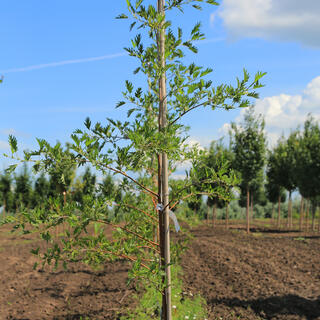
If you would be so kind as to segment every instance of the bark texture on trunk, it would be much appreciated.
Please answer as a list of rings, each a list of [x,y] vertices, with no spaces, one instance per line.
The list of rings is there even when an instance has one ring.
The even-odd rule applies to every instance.
[[[159,199],[164,208],[161,213],[160,229],[161,260],[162,266],[165,270],[165,276],[163,277],[163,281],[166,285],[165,291],[163,292],[162,307],[162,320],[172,320],[171,307],[171,279],[170,256],[170,239],[169,216],[169,197],[168,174],[168,160],[166,152],[162,152],[160,155],[161,161],[159,161],[160,166],[159,175]],[[163,132],[167,126],[167,115],[166,82],[165,67],[166,63],[165,54],[165,32],[164,27],[165,19],[163,19],[162,25],[158,33],[158,53],[159,61],[162,71],[159,81],[159,131]],[[165,16],[165,12],[164,8],[165,2],[164,0],[157,0],[158,8],[158,12],[164,16]]]

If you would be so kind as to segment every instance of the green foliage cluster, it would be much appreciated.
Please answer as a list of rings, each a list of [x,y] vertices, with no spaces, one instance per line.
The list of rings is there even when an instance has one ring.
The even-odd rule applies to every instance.
[[[180,280],[182,277],[182,269],[176,264],[172,269],[173,282],[172,285],[172,315],[174,320],[197,319],[207,319],[206,301],[198,295],[193,296],[192,292],[187,292],[183,291],[182,281]],[[135,298],[138,304],[134,311],[129,311],[129,314],[120,318],[124,320],[132,320],[139,319],[144,320],[159,319],[161,308],[159,303],[161,296],[161,292],[155,291],[153,286],[148,283],[145,283],[142,290],[142,295],[140,292]]]

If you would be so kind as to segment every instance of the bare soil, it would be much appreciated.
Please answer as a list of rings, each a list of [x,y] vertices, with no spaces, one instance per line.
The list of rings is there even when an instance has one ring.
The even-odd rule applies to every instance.
[[[228,232],[222,226],[215,229],[209,226],[201,226],[190,231],[194,237],[190,248],[182,261],[185,288],[193,293],[198,292],[206,299],[208,305],[209,319],[304,319],[311,320],[320,319],[320,240],[318,235],[314,234],[307,235],[287,230],[274,230],[261,227],[252,229],[252,235],[247,235],[240,226],[231,226]]]
[[[184,281],[185,291],[194,294],[199,293],[206,299],[210,319],[300,319],[313,320],[320,319],[320,237],[316,234],[307,234],[285,230],[275,230],[261,226],[254,229],[251,235],[246,235],[241,225],[232,225],[228,231],[222,226],[215,227],[203,225],[189,230],[194,237],[187,252],[183,256],[181,263],[184,271]],[[8,227],[1,227],[0,232],[0,319],[33,320],[48,319],[52,320],[73,319],[117,319],[125,313],[126,309],[132,307],[133,297],[136,292],[134,286],[126,287],[128,266],[124,260],[106,264],[99,270],[93,270],[82,264],[74,264],[67,272],[59,268],[56,272],[46,267],[43,271],[31,269],[36,259],[30,253],[31,248],[35,248],[38,243],[30,236],[18,236],[10,234]]]

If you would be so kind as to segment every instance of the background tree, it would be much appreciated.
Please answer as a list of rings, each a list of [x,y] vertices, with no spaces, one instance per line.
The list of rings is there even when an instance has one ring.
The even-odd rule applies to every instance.
[[[242,181],[240,186],[242,194],[246,193],[246,198],[247,202],[246,207],[247,232],[250,233],[249,216],[250,194],[254,189],[260,176],[263,175],[263,170],[265,162],[266,146],[266,141],[264,131],[264,121],[261,116],[257,117],[255,116],[253,107],[252,107],[246,111],[244,116],[244,120],[240,128],[234,123],[232,123],[232,128],[233,134],[231,137],[231,144],[234,155],[233,167],[241,174]]]
[[[12,178],[9,173],[5,173],[1,175],[0,176],[0,186],[1,200],[3,208],[3,216],[5,216],[6,212],[9,208],[10,210],[10,199],[12,199]]]
[[[96,195],[96,175],[91,172],[90,167],[86,167],[85,171],[74,183],[72,189],[72,198],[80,204],[82,205],[84,200],[84,197],[95,197]]]
[[[46,207],[47,201],[48,201],[50,186],[48,179],[46,177],[44,172],[41,172],[39,177],[35,179],[32,201],[32,206],[34,207],[38,206],[42,207]]]
[[[29,208],[31,205],[32,191],[32,182],[30,173],[28,169],[27,165],[24,165],[20,173],[15,175],[14,180],[15,180],[14,199],[15,199],[14,203],[14,207],[16,211],[20,210],[24,207]]]
[[[277,147],[270,151],[268,157],[266,175],[267,179],[266,188],[266,195],[269,201],[273,204],[278,203],[278,207],[277,226],[280,227],[281,219],[281,215],[280,206],[281,202],[284,202],[286,198],[284,193],[284,189],[281,183],[281,179],[280,175],[281,171],[281,153],[278,152],[280,151]]]
[[[62,148],[60,143],[58,142],[55,146],[53,151],[59,156],[60,160],[58,163],[49,158],[45,160],[45,166],[49,176],[49,195],[53,198],[61,197],[61,204],[66,205],[67,197],[71,197],[70,196],[69,192],[73,181],[76,175],[76,164],[68,161],[72,156],[70,149],[70,145],[67,144],[65,148]],[[39,141],[40,143],[44,143],[43,141]]]
[[[315,224],[315,216],[317,204],[317,199],[320,194],[320,144],[320,130],[319,123],[314,120],[310,115],[305,122],[303,131],[300,137],[295,136],[291,143],[295,143],[295,150],[296,165],[295,169],[296,184],[300,193],[303,197],[311,200],[312,226],[312,230],[314,230]]]
[[[279,140],[275,152],[277,153],[279,173],[279,184],[287,190],[289,194],[288,205],[288,227],[292,227],[292,192],[297,188],[296,175],[296,159],[298,142],[297,140],[298,132],[294,130],[289,136],[287,140],[283,137]]]
[[[219,141],[213,141],[210,145],[206,159],[206,165],[210,168],[217,172],[223,167],[225,171],[225,175],[228,176],[234,175],[234,171],[232,166],[234,159],[234,155],[231,149],[224,146],[221,140]],[[216,207],[221,208],[226,207],[226,226],[228,226],[229,219],[228,208],[229,201],[225,201],[217,196],[209,196],[207,202],[208,207],[212,207],[213,223],[214,226],[214,222],[216,215]],[[218,188],[218,183],[212,184],[212,188]],[[231,189],[229,189],[228,192],[232,193]]]

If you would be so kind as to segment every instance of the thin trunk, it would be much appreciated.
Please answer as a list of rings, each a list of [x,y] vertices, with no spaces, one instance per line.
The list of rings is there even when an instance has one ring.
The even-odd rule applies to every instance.
[[[305,197],[301,196],[300,211],[300,217],[299,230],[302,231],[303,221],[303,216],[304,202],[304,198]]]
[[[208,226],[209,224],[209,216],[210,208],[208,205],[207,211],[207,215],[206,220]]]
[[[314,203],[313,202],[311,203],[312,207],[312,231],[315,231],[315,213],[316,207]]]
[[[250,196],[251,200],[251,220],[253,223],[253,193],[251,193],[251,198]]]
[[[279,229],[281,224],[280,218],[281,220],[281,197],[279,194],[278,199],[278,218],[277,225]]]
[[[216,217],[216,201],[213,206],[212,213],[212,217],[213,227],[215,227]]]
[[[272,224],[275,224],[274,213],[274,203],[272,203],[272,209],[271,218]]]
[[[319,214],[318,219],[318,234],[320,231],[320,212],[319,207],[317,207],[318,211],[318,216]]]
[[[310,203],[309,199],[306,199],[306,231],[310,230],[309,229],[309,215]]]
[[[226,204],[226,229],[230,228],[229,227],[229,204]]]
[[[292,226],[292,206],[291,191],[289,191],[289,195],[288,208],[288,214],[287,225],[290,229]]]
[[[161,259],[165,270],[165,276],[163,276],[163,280],[166,285],[162,301],[162,320],[172,320],[171,307],[171,279],[170,256],[170,239],[169,216],[169,198],[168,175],[168,160],[166,152],[162,152],[160,156],[161,160],[161,169],[159,183],[161,180],[160,187],[160,191],[159,196],[164,209],[162,212],[162,222],[163,228],[160,236],[163,240],[160,242],[163,247]],[[164,18],[158,34],[158,53],[160,66],[162,70],[161,76],[159,80],[159,131],[164,131],[167,126],[167,117],[166,82],[165,67],[166,63],[165,58],[165,30],[164,26],[165,20]],[[164,0],[158,0],[158,12],[165,17],[165,12],[164,8],[165,2]]]
[[[250,229],[249,214],[250,196],[249,187],[247,187],[247,199],[246,214],[246,229],[248,234],[250,233]]]

